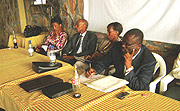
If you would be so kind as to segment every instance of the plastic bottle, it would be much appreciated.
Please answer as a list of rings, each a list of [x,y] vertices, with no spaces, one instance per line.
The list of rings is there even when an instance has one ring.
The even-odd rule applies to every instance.
[[[32,57],[34,52],[34,51],[32,47],[31,40],[29,40],[29,46],[28,50],[30,57]]]
[[[56,57],[55,52],[53,48],[53,45],[51,45],[50,48],[49,53],[48,51],[50,60],[50,65],[55,65],[56,63]]]
[[[72,79],[73,95],[74,98],[78,98],[81,97],[80,90],[80,77],[77,72],[77,67],[75,64],[75,73]]]
[[[63,56],[62,49],[60,49],[59,53],[59,57],[62,58],[63,58]]]
[[[15,34],[13,30],[13,38],[14,48],[17,49],[18,48],[16,35]]]

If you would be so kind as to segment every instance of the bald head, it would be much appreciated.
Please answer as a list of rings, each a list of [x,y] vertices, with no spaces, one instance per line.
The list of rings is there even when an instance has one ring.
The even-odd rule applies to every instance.
[[[77,33],[78,32],[82,33],[81,34],[85,32],[87,30],[88,24],[87,20],[83,19],[79,19],[76,24]]]
[[[133,29],[132,29],[126,32],[124,36],[124,38],[126,38],[130,36],[132,36],[132,39],[135,39],[137,43],[142,43],[143,41],[143,39],[144,35],[142,31],[136,28],[135,28]]]
[[[78,20],[76,25],[79,24],[81,24],[85,26],[87,30],[88,24],[87,20],[83,19],[80,19]]]

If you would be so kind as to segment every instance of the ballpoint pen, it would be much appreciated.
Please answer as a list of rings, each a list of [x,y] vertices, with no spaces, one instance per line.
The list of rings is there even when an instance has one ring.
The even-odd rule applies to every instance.
[[[89,69],[91,69],[91,63],[89,63]]]

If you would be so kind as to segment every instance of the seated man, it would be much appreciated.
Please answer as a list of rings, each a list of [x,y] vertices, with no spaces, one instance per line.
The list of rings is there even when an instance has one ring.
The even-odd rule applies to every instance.
[[[92,61],[95,61],[102,58],[103,56],[107,54],[112,47],[115,42],[121,41],[121,38],[120,40],[119,36],[121,33],[123,29],[123,28],[121,24],[117,22],[114,22],[110,23],[107,27],[107,34],[108,40],[106,39],[102,40],[98,45],[96,51],[91,55],[86,56],[85,59]],[[85,62],[79,61],[76,63],[79,69],[84,70],[88,69],[89,68],[89,64],[88,64]]]
[[[114,65],[116,71],[115,72],[112,76],[125,79],[130,82],[129,83],[128,85],[131,89],[136,90],[149,90],[149,85],[153,78],[154,66],[155,68],[156,61],[150,50],[147,48],[142,44],[143,40],[143,33],[141,30],[137,29],[132,29],[125,33],[125,34],[122,40],[122,42],[116,42],[113,46],[111,50],[109,51],[107,55],[106,55],[100,60],[95,63],[92,64],[92,68],[88,70],[87,69],[86,76],[89,77],[95,75],[93,74],[98,74],[106,68],[107,68],[111,65]]]
[[[92,55],[94,52],[96,48],[97,38],[96,34],[92,33],[94,32],[87,31],[88,23],[85,19],[81,19],[77,21],[76,25],[77,33],[75,34],[74,35],[69,42],[65,47],[63,50],[63,60],[66,62],[71,63],[69,64],[73,65],[75,64],[77,60],[76,60],[75,56],[78,57],[86,56],[88,55]]]

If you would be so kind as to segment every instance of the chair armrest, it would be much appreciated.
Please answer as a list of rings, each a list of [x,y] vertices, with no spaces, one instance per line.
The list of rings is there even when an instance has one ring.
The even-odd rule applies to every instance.
[[[160,94],[164,93],[167,89],[168,88],[168,84],[175,79],[174,78],[171,71],[169,74],[168,74],[161,80],[160,85]]]
[[[159,84],[160,80],[164,77],[162,76],[160,77],[158,77],[150,83],[149,87],[149,91],[153,92],[154,93],[155,93],[156,87],[158,82]]]

